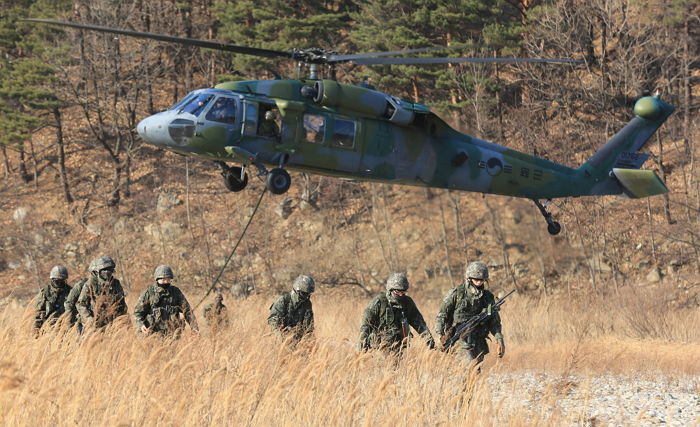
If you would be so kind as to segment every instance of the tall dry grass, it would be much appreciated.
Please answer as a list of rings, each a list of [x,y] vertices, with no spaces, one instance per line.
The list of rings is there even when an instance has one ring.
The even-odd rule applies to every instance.
[[[557,425],[585,422],[583,411],[572,414],[555,410],[559,395],[567,394],[566,380],[548,389],[535,407],[511,407],[491,398],[487,378],[531,369],[567,379],[570,374],[593,375],[603,372],[630,375],[683,377],[700,375],[700,313],[696,310],[660,312],[664,329],[640,328],[640,324],[659,321],[644,311],[644,295],[636,294],[619,297],[617,302],[605,299],[572,302],[527,299],[516,295],[504,305],[503,321],[508,353],[503,360],[490,356],[478,375],[451,356],[425,348],[416,341],[399,363],[379,352],[359,354],[355,349],[360,316],[367,299],[325,294],[322,288],[314,298],[317,330],[315,340],[292,348],[281,344],[269,334],[265,321],[271,297],[256,296],[240,302],[228,301],[233,324],[226,330],[214,335],[204,327],[199,336],[187,334],[178,341],[136,336],[129,322],[78,337],[73,331],[58,328],[33,338],[29,314],[24,307],[7,303],[0,313],[0,417],[4,425],[68,424],[191,425],[448,425],[460,424],[481,425]],[[439,300],[414,298],[432,327]],[[135,296],[128,298],[132,308]]]

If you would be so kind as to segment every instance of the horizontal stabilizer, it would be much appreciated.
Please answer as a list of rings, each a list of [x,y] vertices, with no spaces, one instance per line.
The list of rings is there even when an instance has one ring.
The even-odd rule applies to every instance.
[[[648,170],[613,168],[613,173],[623,188],[625,194],[631,198],[642,198],[667,193],[668,189],[663,182],[654,171]]]

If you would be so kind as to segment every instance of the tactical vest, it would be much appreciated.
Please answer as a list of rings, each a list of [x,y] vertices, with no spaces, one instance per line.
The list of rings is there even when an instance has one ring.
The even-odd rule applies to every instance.
[[[463,322],[487,309],[489,305],[489,291],[483,290],[480,296],[470,295],[468,289],[467,285],[463,284],[456,288],[455,295],[455,303],[453,315],[453,325]],[[472,334],[477,337],[485,337],[488,333],[484,324],[481,324]]]
[[[52,285],[49,285],[41,290],[44,301],[43,308],[45,312],[45,318],[47,319],[51,317],[58,317],[64,313],[65,311],[64,303],[67,296],[71,289],[71,287],[67,285],[64,287],[56,289],[51,289]]]
[[[182,301],[176,293],[175,289],[168,289],[164,292],[159,292],[155,289],[149,298],[150,308],[151,313],[146,316],[146,326],[157,330],[175,327],[184,327],[184,324],[179,315],[182,311]]]
[[[403,309],[404,308],[399,308],[397,313],[395,313],[394,307],[391,306],[385,293],[379,295],[380,310],[379,308],[379,326],[376,333],[380,336],[382,340],[391,342],[398,341],[410,336],[410,329],[408,320]]]
[[[283,295],[284,311],[284,318],[282,319],[282,327],[294,327],[303,322],[306,313],[310,304],[310,300],[302,301],[295,306],[292,300],[291,293],[286,293]]]

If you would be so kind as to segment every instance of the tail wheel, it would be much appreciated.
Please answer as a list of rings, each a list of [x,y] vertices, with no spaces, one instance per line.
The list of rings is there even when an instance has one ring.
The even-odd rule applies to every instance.
[[[281,168],[274,168],[269,172],[267,176],[266,185],[269,191],[274,194],[283,194],[287,192],[291,184],[291,178],[287,171]]]
[[[554,221],[550,222],[552,223],[548,223],[547,229],[550,235],[558,235],[561,230],[561,226],[558,222]]]
[[[233,192],[238,192],[244,189],[248,182],[248,176],[246,172],[241,180],[241,167],[230,167],[222,174],[224,178],[224,183],[227,189]]]

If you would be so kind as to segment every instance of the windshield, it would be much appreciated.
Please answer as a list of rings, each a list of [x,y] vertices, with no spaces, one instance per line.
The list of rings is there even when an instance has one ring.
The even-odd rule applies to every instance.
[[[180,108],[181,106],[190,101],[197,95],[193,93],[190,93],[186,95],[176,103],[167,109],[170,110],[176,110]]]
[[[192,98],[187,100],[187,102],[182,105],[180,109],[181,112],[186,112],[198,116],[214,96],[211,94],[199,94]]]
[[[231,124],[235,123],[236,117],[236,99],[227,97],[219,97],[214,104],[209,110],[206,116],[207,120]]]

